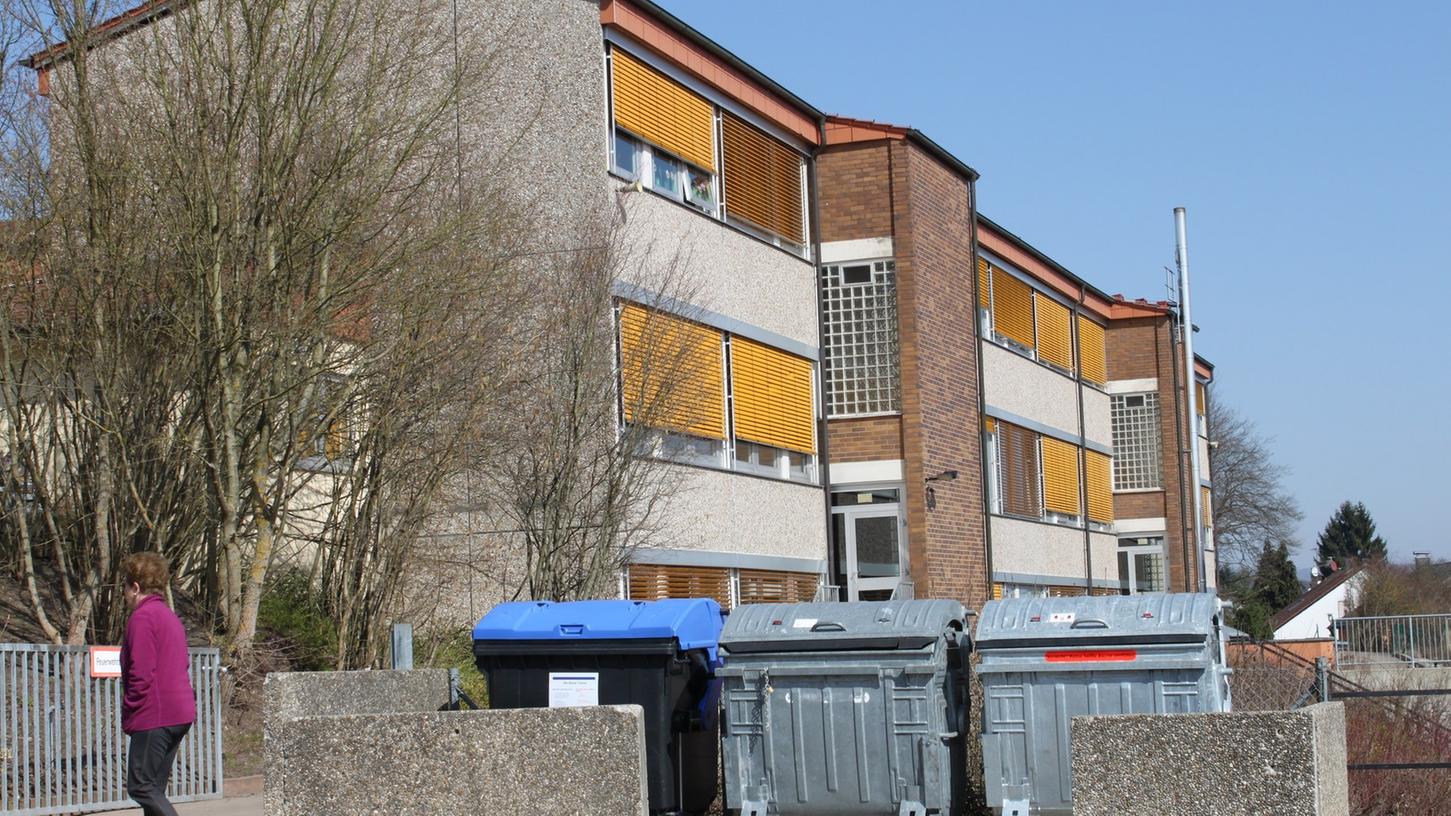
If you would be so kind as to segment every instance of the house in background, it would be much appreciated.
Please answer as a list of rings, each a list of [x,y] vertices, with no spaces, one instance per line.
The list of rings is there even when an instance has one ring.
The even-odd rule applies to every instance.
[[[1357,564],[1333,573],[1314,586],[1288,607],[1274,614],[1270,620],[1274,640],[1297,640],[1334,637],[1329,622],[1346,616],[1366,578],[1363,567]]]

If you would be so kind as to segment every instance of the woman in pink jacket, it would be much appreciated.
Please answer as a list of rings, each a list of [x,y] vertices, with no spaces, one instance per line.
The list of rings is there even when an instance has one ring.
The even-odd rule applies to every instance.
[[[130,736],[127,791],[147,816],[177,816],[165,794],[172,767],[180,742],[195,720],[195,696],[188,677],[189,658],[186,634],[180,621],[164,600],[169,579],[167,562],[159,554],[147,552],[130,555],[123,563],[125,601],[131,610],[122,647],[122,730]]]

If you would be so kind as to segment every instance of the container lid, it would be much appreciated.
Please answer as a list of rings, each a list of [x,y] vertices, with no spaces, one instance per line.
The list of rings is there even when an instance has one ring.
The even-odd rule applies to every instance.
[[[1214,635],[1215,617],[1221,609],[1216,595],[1207,593],[1155,593],[1124,596],[1092,596],[1019,598],[990,601],[984,607],[978,622],[975,646],[978,651],[989,651],[996,648],[1023,648],[1048,645],[1135,643],[1189,643],[1205,641]]]
[[[918,649],[936,642],[946,633],[966,632],[966,611],[961,603],[949,600],[905,600],[878,602],[775,604],[755,604],[738,607],[730,615],[720,636],[721,647],[732,653],[825,651],[859,649]]]
[[[597,600],[566,602],[510,602],[497,605],[474,626],[474,641],[586,641],[590,640],[675,639],[680,650],[708,649],[713,660],[722,622],[722,612],[714,599],[670,599],[657,601]]]

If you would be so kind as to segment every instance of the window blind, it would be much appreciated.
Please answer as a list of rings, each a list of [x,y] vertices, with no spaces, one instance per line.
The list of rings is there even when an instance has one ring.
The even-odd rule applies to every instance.
[[[1034,345],[1033,294],[1028,285],[995,266],[992,270],[992,302],[993,324],[996,332],[1031,349]]]
[[[991,302],[991,277],[989,264],[985,259],[979,258],[977,262],[978,286],[978,308],[989,309]]]
[[[646,564],[632,564],[628,568],[627,589],[630,600],[658,600],[672,598],[697,598],[706,597],[715,599],[723,609],[731,609],[729,571],[723,568]]]
[[[1097,451],[1085,450],[1085,469],[1087,489],[1087,515],[1090,520],[1106,524],[1112,523],[1114,519],[1113,500],[1111,481],[1111,458]]]
[[[795,243],[804,243],[804,228],[801,173],[802,161],[798,153],[729,113],[722,113],[725,203],[727,212]]]
[[[1004,512],[1037,518],[1041,515],[1038,445],[1038,435],[1024,428],[1004,422],[998,422],[999,458],[999,483],[1002,489],[1002,508]]]
[[[715,172],[714,127],[714,110],[710,103],[617,47],[611,51],[614,119],[617,125],[710,172]]]
[[[1210,489],[1205,487],[1201,486],[1201,508],[1202,526],[1206,528],[1212,527],[1212,516],[1211,503],[1212,495]]]
[[[815,600],[818,578],[817,573],[743,569],[739,571],[739,604],[758,603],[805,603]]]
[[[1044,505],[1047,510],[1075,516],[1080,515],[1078,457],[1079,447],[1047,436],[1041,439],[1044,489]]]
[[[1203,416],[1206,412],[1206,390],[1204,384],[1196,381],[1195,385],[1196,405],[1196,415]]]
[[[1080,361],[1080,374],[1086,380],[1102,386],[1106,383],[1105,337],[1103,327],[1079,314],[1078,323]]]
[[[725,439],[724,377],[721,332],[628,302],[620,311],[620,334],[622,397],[626,421],[717,439]]]
[[[815,452],[815,428],[812,398],[812,363],[805,359],[736,335],[731,342],[731,376],[736,438],[810,454]]]
[[[1037,347],[1040,358],[1067,370],[1073,370],[1073,352],[1071,334],[1072,317],[1069,309],[1048,297],[1034,293],[1037,324]]]

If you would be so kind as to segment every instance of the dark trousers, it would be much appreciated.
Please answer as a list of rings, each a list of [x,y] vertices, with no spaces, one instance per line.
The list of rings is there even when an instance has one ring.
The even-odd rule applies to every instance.
[[[174,760],[181,741],[191,727],[190,723],[136,732],[131,735],[128,763],[127,792],[141,807],[145,816],[178,816],[165,795]]]

